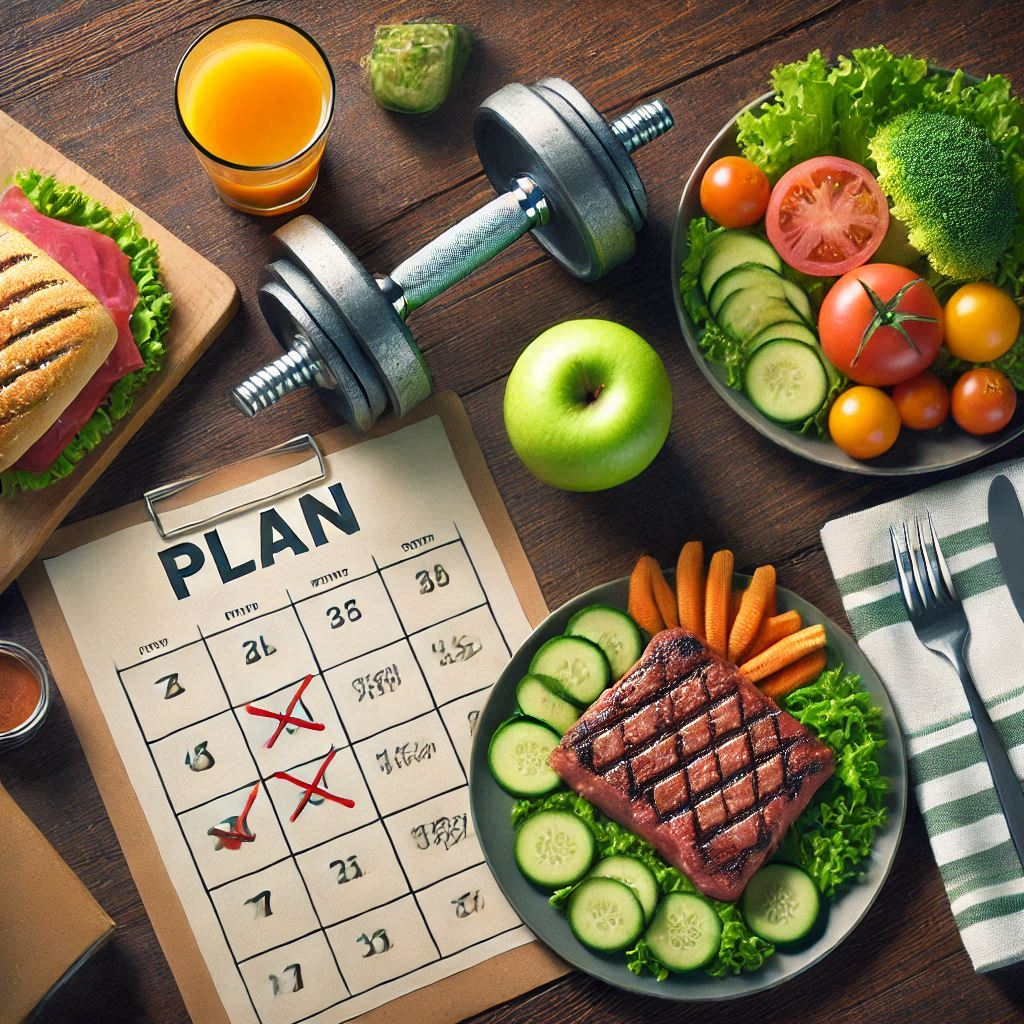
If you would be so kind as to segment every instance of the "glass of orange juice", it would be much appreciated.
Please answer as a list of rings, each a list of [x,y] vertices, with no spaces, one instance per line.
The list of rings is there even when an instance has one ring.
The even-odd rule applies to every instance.
[[[310,36],[287,22],[267,17],[243,17],[213,27],[193,42],[181,60],[175,78],[176,113],[180,124],[224,202],[245,213],[268,216],[289,212],[304,204],[315,187],[335,99],[334,75],[325,54]]]

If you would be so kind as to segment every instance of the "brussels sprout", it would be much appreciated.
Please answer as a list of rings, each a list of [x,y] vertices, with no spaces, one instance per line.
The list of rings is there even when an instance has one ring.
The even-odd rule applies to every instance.
[[[473,35],[462,25],[431,23],[380,25],[375,30],[373,49],[366,60],[373,93],[378,104],[386,109],[404,113],[427,114],[439,108],[457,83],[470,52]]]

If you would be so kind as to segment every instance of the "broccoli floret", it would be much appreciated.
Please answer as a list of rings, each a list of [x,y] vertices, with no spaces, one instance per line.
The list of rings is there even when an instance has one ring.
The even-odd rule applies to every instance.
[[[879,183],[892,201],[892,215],[908,228],[910,244],[926,255],[937,272],[962,281],[987,277],[995,272],[997,261],[1010,246],[1018,214],[1012,181],[999,150],[976,124],[958,115],[911,110],[898,116],[875,134],[868,147],[879,171]]]

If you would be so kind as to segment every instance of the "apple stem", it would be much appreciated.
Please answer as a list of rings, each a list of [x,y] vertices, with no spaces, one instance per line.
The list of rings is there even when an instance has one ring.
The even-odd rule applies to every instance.
[[[589,403],[596,401],[604,389],[605,385],[603,384],[598,384],[594,390],[588,393],[587,398]]]

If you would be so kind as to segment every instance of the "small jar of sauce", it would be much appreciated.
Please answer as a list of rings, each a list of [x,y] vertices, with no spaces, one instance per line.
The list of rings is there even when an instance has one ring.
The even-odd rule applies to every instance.
[[[27,649],[13,642],[0,641],[0,752],[22,744],[35,733],[44,720],[50,704],[50,681],[45,668],[38,658]]]

